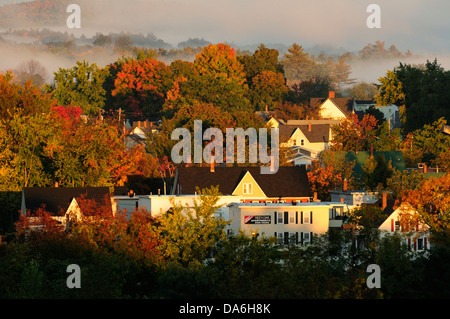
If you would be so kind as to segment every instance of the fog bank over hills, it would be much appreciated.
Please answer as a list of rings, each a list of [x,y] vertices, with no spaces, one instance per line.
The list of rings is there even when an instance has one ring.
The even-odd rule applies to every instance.
[[[96,46],[92,44],[94,36],[100,32],[104,35],[117,34],[130,35],[134,46],[166,50],[181,49],[185,45],[201,46],[211,43],[225,42],[238,49],[253,52],[260,43],[280,51],[280,60],[292,43],[299,43],[309,54],[337,57],[347,52],[356,55],[368,44],[379,40],[386,43],[386,48],[393,44],[403,53],[410,51],[412,55],[400,58],[354,59],[347,61],[352,68],[352,77],[360,81],[373,82],[401,62],[419,64],[436,58],[443,68],[450,69],[450,44],[449,37],[450,23],[447,17],[450,6],[449,1],[439,0],[433,1],[433,6],[419,0],[377,1],[381,8],[382,29],[369,29],[366,25],[368,1],[344,0],[340,1],[322,0],[318,1],[290,0],[271,1],[265,0],[217,0],[213,1],[201,0],[53,0],[25,1],[0,0],[0,70],[12,69],[25,60],[32,58],[39,60],[51,74],[60,67],[72,67],[77,60],[85,59],[103,66],[114,61],[122,55],[106,46]],[[81,29],[69,29],[65,23],[70,13],[65,12],[70,3],[77,3],[81,9]],[[57,31],[33,34],[31,30],[45,30]]]

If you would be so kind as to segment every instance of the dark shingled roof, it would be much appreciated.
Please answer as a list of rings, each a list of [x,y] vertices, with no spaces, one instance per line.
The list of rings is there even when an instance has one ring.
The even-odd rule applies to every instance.
[[[59,215],[61,209],[65,212],[68,208],[73,198],[77,198],[84,194],[86,199],[93,199],[99,202],[103,201],[106,195],[110,193],[109,187],[75,187],[71,188],[61,187],[25,187],[23,190],[23,194],[25,201],[25,206],[27,211],[34,211],[44,204],[47,211],[52,214]],[[114,187],[114,195],[123,195],[127,193],[126,187]]]
[[[264,192],[269,197],[311,197],[311,191],[305,166],[280,166],[276,174],[261,174],[260,167],[215,167],[215,172],[210,172],[210,167],[178,167],[178,184],[180,185],[182,194],[194,194],[196,191],[196,186],[201,189],[219,185],[219,191],[224,195],[231,195],[245,174],[249,172]]]
[[[330,128],[330,124],[317,124],[311,123],[311,131],[308,130],[308,124],[302,125],[279,125],[279,131],[280,137],[284,142],[284,139],[288,140],[294,132],[296,128],[299,128],[311,144],[312,143],[329,142]]]

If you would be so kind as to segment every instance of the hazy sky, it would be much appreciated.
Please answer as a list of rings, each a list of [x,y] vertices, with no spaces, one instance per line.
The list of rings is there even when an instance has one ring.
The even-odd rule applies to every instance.
[[[353,50],[359,50],[366,44],[377,40],[386,41],[386,45],[394,44],[402,51],[446,53],[450,52],[450,1],[445,0],[220,0],[74,0],[72,2],[80,5],[82,12],[82,30],[87,34],[98,31],[127,31],[152,32],[158,37],[174,45],[189,38],[202,38],[215,43],[225,41],[241,45],[260,43],[282,43],[288,45],[296,42],[305,46],[322,45],[326,44]],[[381,29],[368,29],[366,22],[369,15],[366,11],[368,4],[377,3],[381,9]],[[83,18],[83,12],[94,12],[93,16]],[[0,4],[13,3],[15,0],[0,0]]]
[[[394,44],[402,51],[430,51],[442,53],[450,52],[450,1],[446,0],[332,0],[161,0],[91,0],[89,6],[96,6],[96,20],[85,22],[85,29],[108,29],[152,32],[158,37],[170,43],[175,44],[189,37],[203,38],[212,42],[228,41],[238,44],[269,43],[282,43],[290,45],[295,42],[308,46],[316,44],[329,44],[350,49],[360,49],[368,43],[377,40],[386,41],[387,45]],[[366,12],[367,6],[373,2],[381,7],[381,29],[368,29],[366,22],[370,13]]]

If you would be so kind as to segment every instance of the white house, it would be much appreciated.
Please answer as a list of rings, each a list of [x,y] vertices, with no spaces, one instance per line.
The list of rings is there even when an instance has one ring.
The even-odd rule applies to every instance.
[[[130,216],[133,211],[142,210],[146,210],[152,217],[157,217],[169,211],[173,207],[173,203],[191,208],[194,207],[194,201],[200,202],[200,196],[195,194],[193,195],[141,195],[132,197],[126,196],[114,196],[112,199],[114,203],[114,211],[116,212],[121,211]],[[217,205],[221,206],[216,213],[216,217],[221,217],[228,221],[229,216],[228,212],[229,210],[227,205],[231,203],[243,201],[245,199],[241,196],[220,196]]]
[[[329,190],[331,202],[342,202],[348,205],[352,209],[359,206],[363,204],[373,204],[377,202],[379,198],[378,192],[369,192],[361,190]]]
[[[311,164],[311,161],[317,157],[319,153],[328,148],[329,144],[332,139],[332,133],[331,126],[339,124],[340,120],[289,120],[286,125],[279,125],[280,143],[280,147],[285,147],[290,149],[291,154],[290,161],[294,162],[294,165]]]
[[[128,190],[124,187],[116,187],[112,190],[108,187],[26,187],[22,189],[21,211],[21,215],[29,217],[31,222],[36,224],[36,228],[40,226],[35,223],[39,223],[39,219],[33,216],[40,208],[44,208],[52,217],[55,220],[65,229],[69,220],[79,218],[83,212],[81,210],[79,204],[79,200],[83,198],[90,201],[95,201],[100,205],[112,203],[112,198],[121,194],[125,194]]]
[[[385,236],[386,234],[401,233],[404,238],[404,241],[412,251],[423,251],[428,249],[431,247],[430,242],[430,237],[429,228],[427,225],[417,221],[419,219],[411,219],[411,217],[416,217],[417,212],[412,209],[407,203],[402,203],[398,208],[393,211],[390,215],[378,228],[381,232],[381,236]],[[408,222],[408,220],[413,222]]]
[[[377,103],[373,100],[366,101],[362,101],[354,100],[354,112],[366,112],[369,108],[374,107],[382,113],[384,117],[384,119],[390,123],[390,128],[399,127],[400,123],[399,114],[399,107],[393,104],[387,105],[382,105],[382,106],[375,104]]]
[[[127,133],[124,139],[125,144],[128,149],[136,145],[140,144],[146,146],[147,140],[148,135],[153,134],[157,134],[159,128],[160,122],[154,122],[146,120],[144,121],[136,121],[130,122],[130,120],[126,120],[124,124],[124,129]]]
[[[233,203],[229,205],[230,230],[234,233],[242,231],[248,235],[253,235],[258,234],[266,237],[277,236],[279,243],[290,244],[294,244],[309,242],[313,239],[314,235],[321,235],[326,233],[332,227],[341,228],[344,214],[349,210],[344,203],[321,202],[311,202],[309,203]]]
[[[399,113],[399,107],[393,104],[380,106],[376,104],[376,101],[372,100],[358,100],[351,98],[336,98],[334,92],[330,90],[328,98],[310,98],[310,106],[314,107],[319,105],[319,113],[322,119],[330,119],[341,120],[346,118],[351,114],[362,114],[371,107],[375,107],[383,113],[385,120],[389,122],[392,128],[400,126]]]

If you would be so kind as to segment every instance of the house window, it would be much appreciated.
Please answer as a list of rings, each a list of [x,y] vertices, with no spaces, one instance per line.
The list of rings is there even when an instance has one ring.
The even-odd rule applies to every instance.
[[[309,243],[310,241],[310,233],[308,232],[304,233],[303,234],[303,243]]]
[[[423,250],[424,248],[423,242],[423,238],[418,238],[417,241],[417,249],[419,250]]]
[[[244,183],[243,186],[243,193],[246,194],[252,194],[252,184],[250,183]]]
[[[289,214],[289,224],[295,224],[296,220],[296,212],[292,211],[290,211]]]
[[[298,242],[298,233],[291,233],[293,232],[289,233],[289,244],[294,245],[292,244],[297,244]]]
[[[283,244],[284,242],[284,233],[282,232],[278,232],[277,234],[276,232],[276,236],[278,239],[278,244]]]
[[[296,146],[297,144],[296,139],[293,140],[293,145]]]
[[[400,222],[399,221],[395,221],[395,231],[399,231],[400,229]]]
[[[312,213],[311,211],[309,212],[302,212],[302,223],[304,224],[308,224],[312,223]]]
[[[335,219],[337,214],[336,209],[337,208],[333,208],[329,210],[329,217],[330,221],[331,219]]]
[[[279,224],[283,224],[284,222],[284,213],[282,212],[277,212],[277,223]]]
[[[301,146],[304,146],[304,140],[302,138],[301,142]]]

